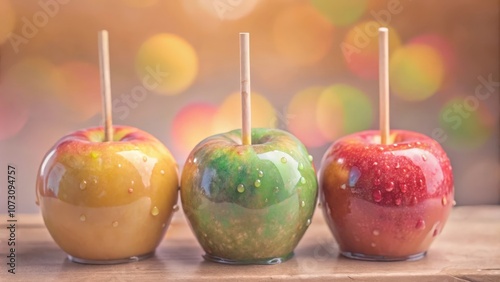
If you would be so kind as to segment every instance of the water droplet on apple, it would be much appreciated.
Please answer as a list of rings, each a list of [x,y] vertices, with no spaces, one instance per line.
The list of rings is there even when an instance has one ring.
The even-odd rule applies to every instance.
[[[400,164],[401,163],[397,162],[395,168],[398,169],[400,168]]]
[[[85,190],[87,185],[87,184],[86,180],[83,180],[80,184],[79,186],[81,190]]]
[[[261,180],[257,179],[256,181],[255,179],[254,186],[257,188],[261,186]]]
[[[118,164],[118,168],[121,168],[122,166],[122,164]]]
[[[377,169],[375,172],[376,176],[381,176],[382,173],[380,169]]]
[[[384,151],[384,147],[381,146],[377,148],[381,151]]]
[[[268,198],[265,198],[265,203],[269,202],[268,201]]]
[[[128,191],[128,193],[133,193],[134,189],[133,191],[133,188],[129,188]]]
[[[378,203],[379,202],[382,200],[382,195],[380,190],[375,190],[374,192],[373,190],[372,196],[373,200]]]
[[[385,188],[385,189],[387,192],[391,192],[394,188],[395,185],[394,182],[391,181]]]
[[[160,174],[163,175],[165,174],[165,172],[162,168],[162,170],[160,170]]]
[[[377,186],[381,184],[381,180],[379,178],[375,178],[373,183],[374,183],[375,186]]]
[[[277,193],[279,192],[279,187],[275,187],[274,192]]]
[[[416,205],[418,201],[416,197],[413,197],[411,201],[412,206],[413,205]]]
[[[456,202],[457,201],[453,200],[452,205],[455,206],[456,206]]]
[[[376,245],[373,241],[371,244],[372,247],[376,247]]]
[[[243,193],[245,190],[245,188],[243,184],[239,184],[237,187],[237,191],[240,193]]]
[[[153,216],[157,216],[159,213],[159,209],[155,206],[154,206],[151,211],[151,213]]]
[[[300,170],[302,170],[304,167],[302,163],[299,163],[298,168]]]
[[[418,141],[417,140],[416,145],[420,146],[421,144],[422,143]]]
[[[415,227],[416,229],[421,230],[425,229],[425,221],[423,219],[419,219],[416,224]]]
[[[196,164],[198,161],[199,160],[195,157],[193,160],[193,164],[194,162]]]
[[[306,179],[303,177],[300,178],[300,183],[303,184],[305,184],[306,183]]]
[[[378,164],[378,162],[373,162],[373,166],[377,166]]]
[[[258,176],[262,178],[264,176],[264,172],[260,170],[258,172]]]
[[[135,181],[133,180],[131,180],[131,185],[134,185],[135,183]]]
[[[446,196],[443,196],[441,202],[443,206],[446,206],[447,204],[447,200]]]
[[[412,146],[411,142],[410,144],[409,142],[408,147],[411,148]]]
[[[438,229],[434,229],[433,236],[434,237],[435,237],[439,234],[439,230]]]
[[[407,191],[407,184],[402,184],[400,187],[400,189],[402,193],[406,193]]]
[[[145,162],[147,162],[148,159],[147,156],[143,156],[142,160]]]
[[[361,175],[360,169],[355,166],[352,166],[349,173],[349,185],[350,187],[354,187],[359,179]]]
[[[339,187],[342,189],[346,189],[346,184],[343,184]]]
[[[308,156],[307,157],[311,163],[314,159],[313,156],[310,155]]]
[[[427,156],[425,154],[421,154],[423,155],[421,156],[423,161],[426,161],[427,160]]]
[[[112,224],[112,226],[116,228],[118,225],[118,221],[113,221]]]
[[[90,154],[93,159],[97,159],[99,155],[98,153],[93,151],[93,152],[90,153]]]
[[[173,212],[175,212],[179,211],[179,206],[178,205],[174,205],[173,208]]]
[[[309,226],[311,223],[311,219],[307,219],[306,226]]]
[[[301,201],[301,207],[305,207],[305,201]]]
[[[286,157],[281,157],[281,163],[285,164],[286,162],[287,164],[287,160]]]
[[[380,231],[376,229],[374,229],[372,233],[374,236],[378,236],[380,233]]]
[[[395,201],[395,203],[398,207],[401,203],[401,198],[396,198]]]
[[[81,216],[80,214],[80,221],[85,222],[86,221],[86,217],[83,213]]]
[[[393,147],[397,147],[399,145],[397,143],[393,143],[392,145]]]

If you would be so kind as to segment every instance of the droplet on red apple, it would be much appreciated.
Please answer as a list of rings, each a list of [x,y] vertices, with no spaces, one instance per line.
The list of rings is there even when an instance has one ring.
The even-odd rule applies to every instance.
[[[386,187],[385,189],[387,192],[391,192],[394,188],[395,185],[394,182],[391,181]]]
[[[419,219],[416,224],[415,227],[417,229],[421,230],[425,229],[425,221],[423,219]]]
[[[372,196],[374,201],[376,202],[380,202],[382,199],[382,195],[380,190],[375,190],[374,192],[373,190]]]

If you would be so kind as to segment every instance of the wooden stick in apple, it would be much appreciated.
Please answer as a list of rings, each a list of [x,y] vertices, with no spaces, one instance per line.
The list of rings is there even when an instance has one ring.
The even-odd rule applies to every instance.
[[[249,38],[249,33],[240,33],[240,75],[241,85],[240,92],[241,90],[242,108],[242,145],[252,145],[251,136],[251,100],[250,77],[250,61]]]
[[[386,144],[390,142],[389,137],[390,133],[389,114],[389,79],[388,68],[389,70],[388,61],[388,29],[385,27],[381,27],[379,30],[379,112],[379,116],[381,139],[381,144]]]
[[[101,85],[102,100],[104,123],[104,142],[113,141],[112,109],[110,78],[109,49],[108,34],[106,30],[101,30],[98,34],[99,58],[100,65]]]

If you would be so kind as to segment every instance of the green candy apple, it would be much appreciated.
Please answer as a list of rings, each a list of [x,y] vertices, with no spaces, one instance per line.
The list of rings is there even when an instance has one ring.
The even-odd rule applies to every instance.
[[[302,143],[294,136],[284,131],[276,129],[252,129],[252,145],[241,145],[241,130],[236,130],[206,138],[195,147],[187,159],[181,178],[181,199],[184,212],[196,237],[206,253],[204,257],[209,260],[232,264],[273,264],[283,262],[291,257],[295,248],[311,222],[317,198],[317,181],[311,157]]]

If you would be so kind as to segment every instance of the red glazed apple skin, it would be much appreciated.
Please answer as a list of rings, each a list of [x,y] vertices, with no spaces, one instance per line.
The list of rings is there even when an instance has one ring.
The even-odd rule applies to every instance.
[[[392,144],[381,145],[379,131],[366,131],[344,137],[333,144],[324,155],[319,173],[320,199],[326,220],[343,253],[353,253],[367,256],[400,259],[426,252],[434,239],[441,231],[447,219],[453,204],[453,179],[450,161],[439,144],[427,136],[413,132],[398,130],[392,130],[391,134]]]

